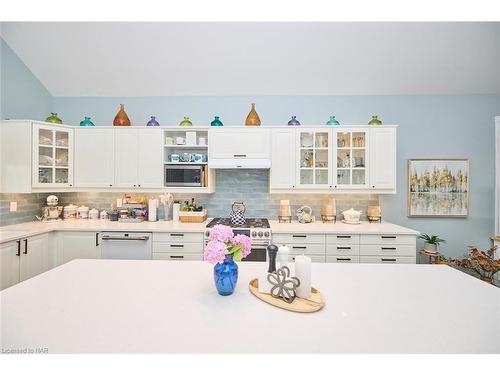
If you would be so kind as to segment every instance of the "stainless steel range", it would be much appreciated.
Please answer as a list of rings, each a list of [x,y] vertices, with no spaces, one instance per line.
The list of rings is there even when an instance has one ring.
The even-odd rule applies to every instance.
[[[218,224],[230,226],[233,230],[234,234],[243,234],[248,236],[251,238],[252,248],[250,255],[243,259],[243,261],[260,261],[265,262],[267,259],[267,246],[271,244],[272,238],[270,225],[268,220],[264,218],[246,218],[245,223],[241,225],[234,225],[229,218],[215,218],[206,225],[207,230],[205,232],[205,243],[207,243],[210,235],[210,228]]]

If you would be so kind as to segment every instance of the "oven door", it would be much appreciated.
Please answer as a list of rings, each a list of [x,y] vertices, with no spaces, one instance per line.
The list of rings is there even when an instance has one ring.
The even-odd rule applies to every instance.
[[[202,174],[203,170],[202,166],[176,165],[165,165],[164,182],[165,186],[179,186],[202,187]]]
[[[251,253],[245,258],[242,259],[242,261],[267,262],[267,248],[268,244],[258,244],[252,243]]]

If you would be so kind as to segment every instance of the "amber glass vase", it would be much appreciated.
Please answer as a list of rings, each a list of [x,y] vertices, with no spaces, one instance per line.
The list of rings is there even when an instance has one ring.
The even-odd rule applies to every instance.
[[[261,125],[261,121],[255,109],[255,103],[251,103],[251,109],[246,119],[245,124],[247,126],[259,126]]]
[[[116,115],[113,121],[113,125],[116,126],[131,126],[131,122],[124,109],[124,104],[120,104],[120,109]]]

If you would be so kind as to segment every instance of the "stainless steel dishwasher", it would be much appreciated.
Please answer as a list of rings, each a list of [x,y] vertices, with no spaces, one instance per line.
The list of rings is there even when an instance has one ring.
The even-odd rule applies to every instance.
[[[144,232],[102,232],[101,257],[103,259],[152,259],[152,233]]]

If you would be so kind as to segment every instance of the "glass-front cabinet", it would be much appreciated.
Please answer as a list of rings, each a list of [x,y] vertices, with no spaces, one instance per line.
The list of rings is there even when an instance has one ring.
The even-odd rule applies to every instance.
[[[340,129],[334,131],[335,145],[334,160],[336,173],[334,186],[336,189],[349,188],[366,188],[368,185],[368,167],[367,163],[368,137],[367,131],[363,129]]]
[[[332,183],[332,169],[330,164],[331,156],[331,131],[328,129],[299,129],[296,134],[297,144],[297,166],[298,170],[297,177],[297,187],[304,188],[318,188],[322,189],[329,188]]]
[[[73,129],[68,128],[60,125],[51,125],[33,124],[33,166],[32,187],[52,187],[65,186],[70,187],[73,183]]]

